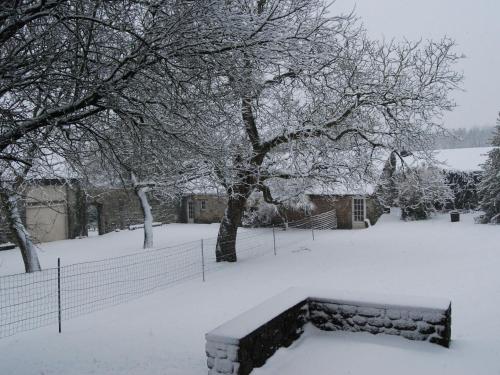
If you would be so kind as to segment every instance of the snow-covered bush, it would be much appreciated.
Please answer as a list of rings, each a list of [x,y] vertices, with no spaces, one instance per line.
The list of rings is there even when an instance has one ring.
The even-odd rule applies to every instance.
[[[254,192],[247,201],[246,209],[242,218],[242,226],[250,226],[252,227],[272,224],[273,219],[280,218],[280,221],[288,221],[287,217],[287,211],[301,211],[305,213],[309,213],[313,209],[313,205],[310,201],[308,196],[304,194],[294,197],[289,198],[278,204],[274,204],[266,202],[261,192]]]
[[[446,180],[450,187],[454,195],[453,202],[450,202],[450,207],[446,207],[448,208],[466,210],[476,210],[479,204],[478,191],[478,185],[481,180],[481,172],[475,171],[464,171],[452,170],[445,172]]]
[[[444,174],[440,169],[430,166],[421,166],[423,167],[410,168],[402,172],[398,172],[395,176],[395,181],[397,192],[396,203],[401,209],[402,220],[416,220],[427,219],[432,213],[436,211],[436,206],[444,206],[446,202],[453,199],[453,194],[449,186],[446,182]]]
[[[488,158],[483,166],[484,174],[479,186],[480,207],[484,214],[479,222],[488,223],[494,218],[497,223],[500,212],[500,113],[499,116],[492,141],[492,145],[497,146],[488,153]]]
[[[278,211],[276,206],[272,204],[265,202],[261,193],[254,193],[248,198],[246,209],[242,218],[242,225],[251,227],[265,225],[270,224],[273,218],[274,217],[278,216]]]

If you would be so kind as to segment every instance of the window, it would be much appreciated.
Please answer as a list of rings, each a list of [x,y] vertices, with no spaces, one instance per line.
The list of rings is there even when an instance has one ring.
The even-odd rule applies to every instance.
[[[188,203],[188,219],[194,219],[194,202],[190,201]]]
[[[365,218],[365,208],[364,199],[362,198],[354,198],[353,201],[353,220],[356,222],[363,222]]]
[[[201,209],[204,210],[206,209],[206,200],[201,200]]]

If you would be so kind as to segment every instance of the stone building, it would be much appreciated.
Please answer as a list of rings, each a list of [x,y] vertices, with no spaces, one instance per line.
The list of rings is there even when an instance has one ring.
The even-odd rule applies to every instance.
[[[77,180],[42,179],[34,181],[25,193],[20,207],[21,217],[28,231],[35,242],[47,242],[74,238],[89,235],[89,230],[95,230],[101,235],[118,229],[122,230],[138,224],[143,224],[143,214],[137,197],[132,189],[118,188],[108,188],[94,189],[84,192]],[[165,203],[151,196],[149,200],[155,222],[164,223],[175,222],[179,221],[179,202],[171,202]],[[15,242],[4,216],[0,211],[0,243]]]
[[[35,242],[47,242],[89,235],[89,229],[96,232],[100,235],[117,230],[129,229],[143,224],[143,215],[138,198],[132,189],[118,188],[102,188],[83,192],[77,180],[73,180],[69,183],[59,180],[38,180],[28,191],[21,207],[22,219]],[[286,210],[286,217],[289,222],[303,219],[311,215],[315,215],[335,210],[336,214],[336,229],[357,229],[366,227],[366,219],[374,225],[381,213],[381,208],[372,196],[365,194],[330,194],[308,194],[313,209],[309,212],[294,210]],[[155,223],[169,223],[173,222],[190,223],[219,223],[224,215],[227,199],[223,194],[187,194],[177,201],[163,202],[153,197],[148,197]],[[14,242],[7,225],[0,217],[0,243],[9,241]],[[276,216],[276,223],[281,220]]]
[[[372,225],[376,223],[382,212],[382,208],[378,202],[377,199],[367,194],[309,194],[308,197],[311,204],[312,208],[308,213],[303,210],[287,210],[286,215],[289,222],[300,220],[312,215],[316,215],[330,211],[335,210],[336,214],[337,229],[361,229],[367,227],[366,219]]]
[[[86,234],[85,201],[84,195],[77,180],[42,179],[38,179],[29,186],[24,193],[24,197],[19,208],[22,219],[27,229],[35,242],[47,242],[73,238]],[[4,213],[2,213],[0,223],[0,242],[13,241],[11,234],[5,219]]]
[[[224,214],[227,202],[227,198],[223,195],[217,194],[195,194],[185,195],[182,199],[179,214],[179,221],[183,223],[219,223],[221,220]]]
[[[286,216],[289,222],[300,220],[311,215],[317,215],[328,211],[335,210],[337,219],[337,229],[358,229],[366,227],[366,218],[371,224],[375,224],[382,212],[382,209],[375,198],[368,194],[308,194],[309,199],[313,206],[312,211],[308,212],[301,210],[286,210]],[[218,194],[192,194],[183,197],[180,209],[179,221],[185,223],[219,223],[223,217],[227,201],[225,196]],[[276,217],[276,223],[280,219]]]

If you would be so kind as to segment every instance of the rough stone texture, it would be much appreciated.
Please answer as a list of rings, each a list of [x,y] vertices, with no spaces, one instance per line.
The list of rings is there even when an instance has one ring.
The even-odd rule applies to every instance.
[[[401,336],[411,340],[426,341],[448,347],[451,335],[451,306],[446,310],[433,310],[405,307],[398,308],[382,306],[378,307],[358,305],[348,305],[329,302],[310,301],[309,306],[310,322],[321,330],[339,330],[355,332],[368,332],[374,334],[385,334]]]
[[[219,223],[224,215],[227,204],[227,197],[223,195],[211,194],[192,194],[182,198],[179,214],[179,222],[188,223],[188,202],[194,202],[194,223]]]
[[[255,368],[261,367],[266,361],[270,357],[280,348],[290,346],[303,332],[303,327],[308,320],[308,314],[307,301],[303,301],[288,309],[265,324],[257,328],[252,332],[240,340],[237,345],[214,341],[208,338],[206,345],[207,363],[210,375],[230,374],[247,375]]]
[[[410,340],[425,341],[443,346],[449,347],[451,335],[451,305],[445,310],[377,305],[362,303],[347,304],[326,300],[316,300],[309,298],[296,304],[242,338],[212,338],[207,334],[206,352],[209,375],[233,374],[247,375],[255,368],[261,367],[280,347],[288,347],[302,334],[304,325],[309,322],[321,330],[330,331],[368,332],[374,334],[384,334],[400,336]]]
[[[118,188],[95,190],[91,191],[90,195],[96,197],[88,201],[86,205],[93,205],[97,207],[98,225],[99,234],[104,234],[119,229],[128,229],[130,225],[140,224],[144,223],[143,215],[139,200],[136,195],[131,189]],[[175,202],[162,202],[148,195],[149,203],[152,207],[153,221],[165,223],[176,222],[179,214],[179,204]]]

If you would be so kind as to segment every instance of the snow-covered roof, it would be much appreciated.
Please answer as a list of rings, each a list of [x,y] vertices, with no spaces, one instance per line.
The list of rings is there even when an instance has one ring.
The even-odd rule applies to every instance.
[[[306,190],[305,193],[309,195],[371,195],[374,191],[374,184],[369,184],[371,183],[352,181],[354,182],[344,182],[339,184],[335,184],[328,186],[321,185],[314,186]]]
[[[450,149],[436,150],[435,156],[437,161],[441,163],[440,167],[448,170],[471,171],[476,171],[481,170],[481,165],[486,161],[488,152],[494,148],[492,147],[478,147],[476,148],[468,148]]]

